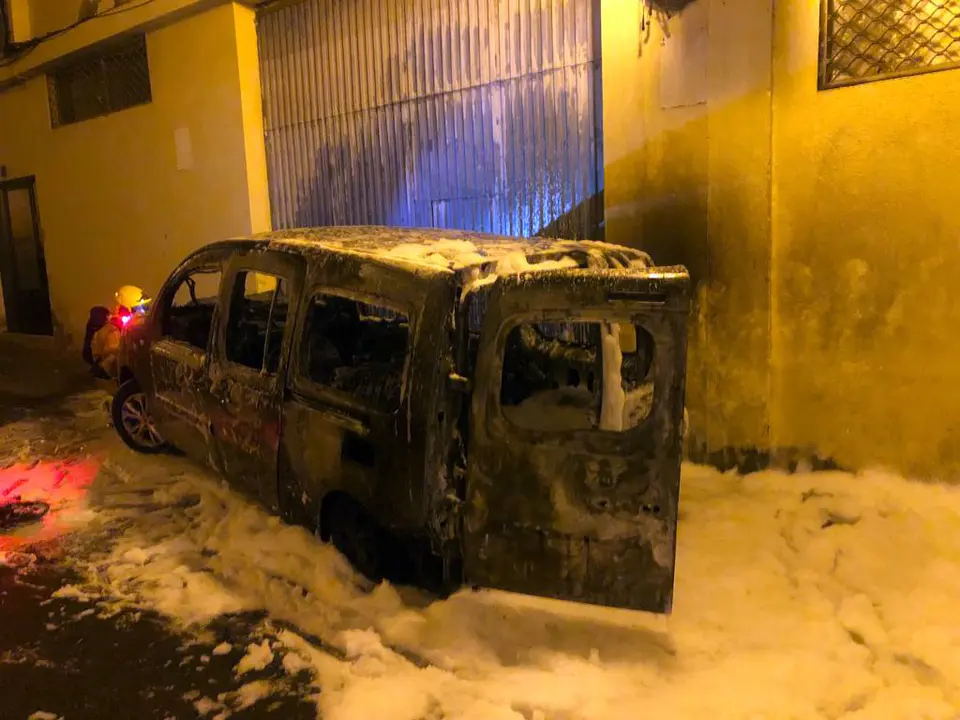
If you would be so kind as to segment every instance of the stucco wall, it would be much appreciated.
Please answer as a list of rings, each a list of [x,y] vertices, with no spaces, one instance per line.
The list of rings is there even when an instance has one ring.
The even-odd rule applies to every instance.
[[[78,21],[82,0],[27,0],[30,12],[30,25],[33,36],[38,37],[64,28]]]
[[[88,12],[89,0],[12,0],[17,6],[12,8],[12,15],[23,20],[27,14],[32,37],[40,37],[57,32],[78,23],[82,8]],[[98,13],[128,13],[133,5],[142,4],[142,0],[121,0],[120,4],[112,0],[99,0],[96,9]],[[28,13],[22,12],[25,7]]]
[[[9,39],[15,43],[25,42],[34,37],[32,18],[33,8],[29,0],[4,0],[6,4],[7,20],[9,24]]]
[[[960,71],[955,70],[822,92],[816,91],[817,3],[778,3],[774,116],[774,237],[777,269],[777,355],[780,407],[775,425],[781,443],[813,443],[850,464],[885,463],[922,476],[960,476],[960,293],[953,287],[960,273],[960,216],[955,209],[960,192]]]
[[[697,285],[697,302],[691,325],[688,394],[693,444],[714,448],[768,444],[770,411],[770,252],[770,40],[772,29],[769,1],[745,0],[734,8],[724,3],[702,0],[671,21],[667,38],[654,18],[644,33],[641,4],[632,0],[605,0],[602,5],[606,238],[611,241],[644,246],[659,263],[680,262],[688,266]]]
[[[624,0],[603,1],[604,129],[608,239],[648,246],[658,260],[687,262],[698,282],[698,307],[692,331],[688,397],[695,439],[710,446],[807,447],[853,467],[882,463],[916,475],[944,477],[960,473],[960,406],[953,400],[960,387],[959,297],[950,286],[960,271],[960,217],[951,209],[959,187],[960,145],[956,121],[960,70],[817,92],[818,2],[741,2],[699,0],[671,22],[671,31],[698,13],[706,13],[706,52],[690,51],[682,30],[664,40],[656,26],[639,54],[640,3]],[[687,108],[664,108],[664,99],[676,98],[678,64],[688,85],[707,71],[703,102]]]
[[[147,41],[153,100],[150,104],[51,130],[45,78],[37,77],[20,86],[0,93],[0,163],[7,166],[8,176],[35,175],[53,308],[58,324],[76,340],[81,334],[90,305],[111,303],[113,291],[123,283],[135,283],[154,293],[176,263],[187,253],[206,242],[237,234],[266,229],[269,223],[262,142],[253,144],[249,138],[262,138],[253,12],[240,6],[225,5],[148,34]],[[179,128],[189,131],[191,152],[184,169],[179,169],[174,135]]]

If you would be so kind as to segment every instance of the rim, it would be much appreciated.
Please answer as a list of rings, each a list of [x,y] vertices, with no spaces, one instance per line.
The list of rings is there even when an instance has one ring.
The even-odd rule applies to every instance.
[[[145,395],[141,392],[131,394],[125,399],[121,407],[121,421],[125,431],[138,443],[145,447],[152,448],[160,447],[163,443],[162,439],[147,411],[145,401]]]

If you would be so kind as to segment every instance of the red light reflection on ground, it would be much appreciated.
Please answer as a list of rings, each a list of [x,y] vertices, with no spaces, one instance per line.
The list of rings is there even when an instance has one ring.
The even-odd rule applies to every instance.
[[[52,540],[86,522],[92,512],[87,505],[87,490],[100,469],[100,461],[92,457],[84,457],[69,461],[49,460],[26,464],[20,463],[0,470],[0,502],[18,499],[26,501],[42,500],[50,505],[50,510],[39,522],[8,530],[0,529],[0,564],[5,553],[22,549],[25,545]]]

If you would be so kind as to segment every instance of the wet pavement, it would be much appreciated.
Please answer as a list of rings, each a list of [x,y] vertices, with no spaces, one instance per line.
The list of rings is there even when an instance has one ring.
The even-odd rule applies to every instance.
[[[249,645],[264,640],[262,615],[225,615],[209,626],[202,642],[178,632],[152,611],[136,609],[106,612],[88,598],[54,595],[79,580],[66,560],[77,553],[90,552],[69,533],[0,531],[0,719],[17,720],[35,717],[75,720],[114,718],[162,719],[208,717],[261,718],[316,718],[316,706],[302,698],[297,679],[281,671],[279,656],[264,666],[239,676],[235,668]],[[60,495],[83,491],[83,482],[71,486],[72,478],[83,477],[85,459],[112,430],[107,426],[106,413],[79,420],[68,399],[94,386],[82,365],[49,349],[26,346],[0,336],[0,482],[0,493],[9,497],[37,491],[32,486],[42,484],[41,498],[56,504]],[[265,697],[244,697],[244,688],[260,679],[276,680]]]
[[[162,619],[149,612],[127,613],[104,619],[87,603],[67,598],[51,598],[51,593],[73,579],[40,550],[36,566],[25,572],[0,567],[0,648],[0,687],[4,688],[2,717],[14,720],[42,711],[67,720],[115,718],[190,718],[200,716],[192,701],[199,694],[197,673],[201,671],[206,681],[205,695],[228,697],[248,682],[275,674],[272,667],[238,681],[233,670],[248,642],[260,639],[250,636],[258,618],[225,618],[216,644],[194,644],[170,631]],[[315,718],[315,707],[290,697],[269,700],[231,714],[236,718]],[[212,652],[218,642],[229,642],[234,650],[218,656]]]

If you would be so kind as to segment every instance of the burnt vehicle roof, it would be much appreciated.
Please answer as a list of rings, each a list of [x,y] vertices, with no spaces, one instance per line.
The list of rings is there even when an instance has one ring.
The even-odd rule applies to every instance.
[[[580,267],[622,268],[652,268],[654,264],[646,253],[629,247],[594,241],[523,238],[467,231],[429,228],[404,228],[373,226],[332,226],[279,230],[233,239],[226,242],[281,249],[307,255],[313,252],[333,251],[364,257],[376,262],[412,272],[448,273],[466,280],[481,274],[496,273],[499,267],[508,267],[507,272],[517,272],[516,258],[521,258],[531,264],[568,257],[574,259]]]

